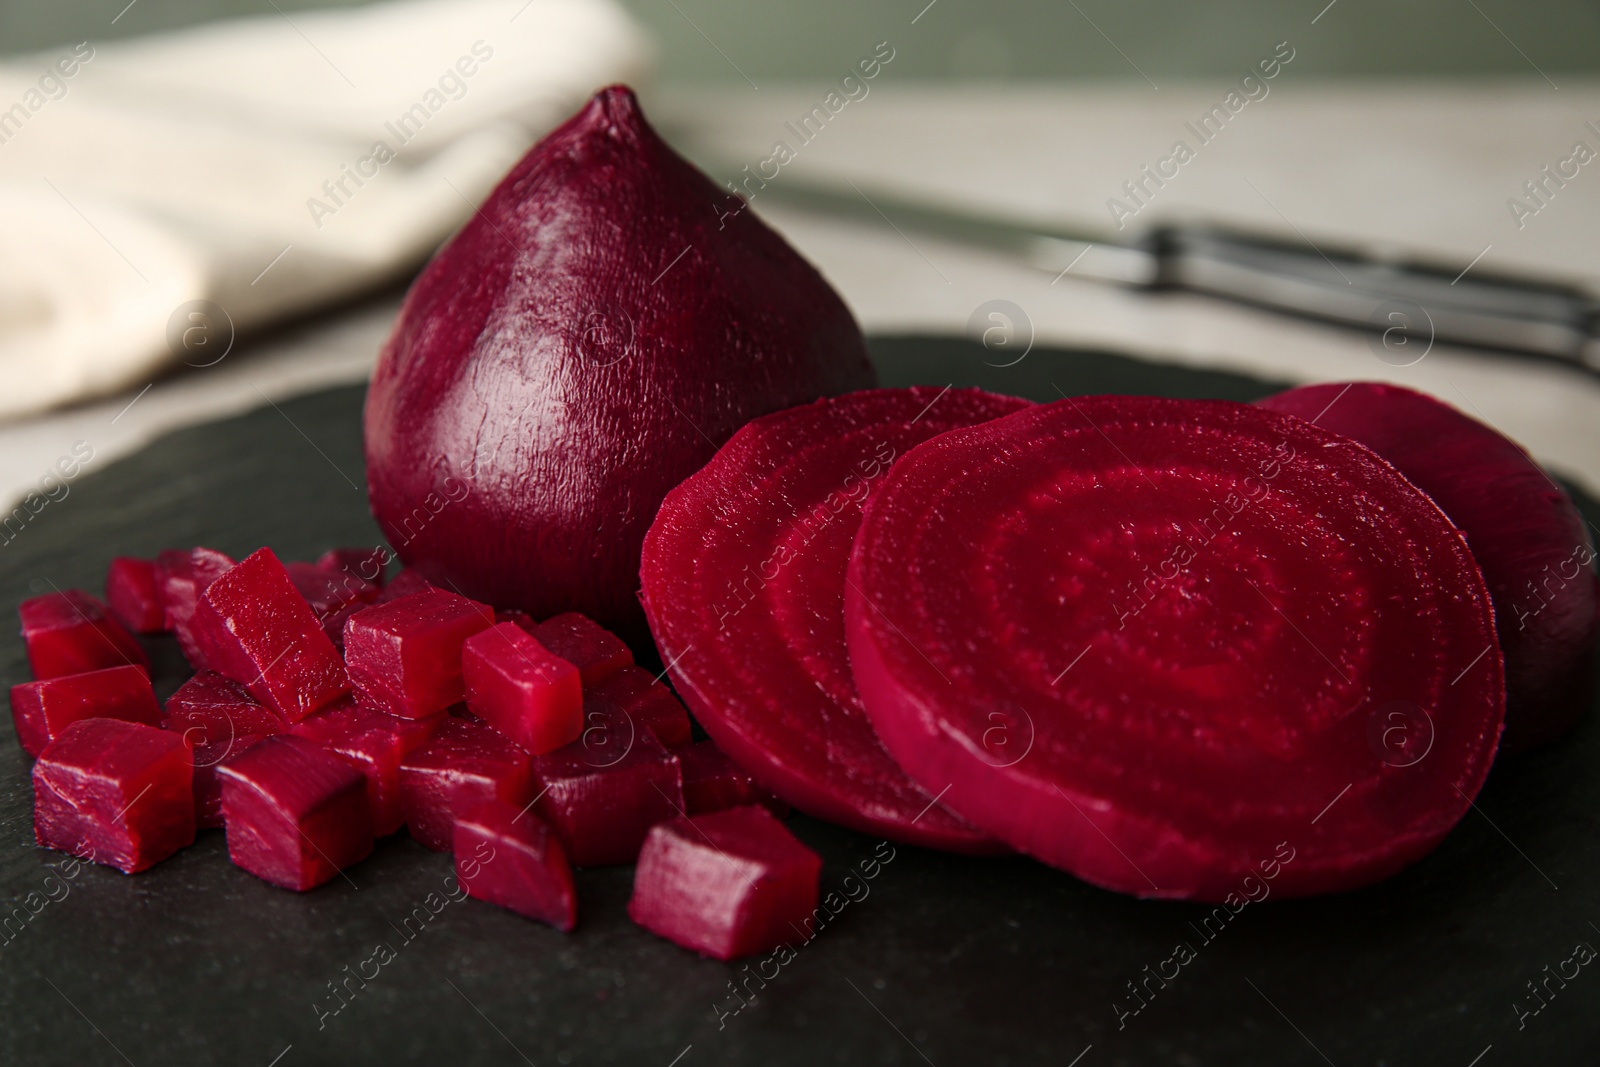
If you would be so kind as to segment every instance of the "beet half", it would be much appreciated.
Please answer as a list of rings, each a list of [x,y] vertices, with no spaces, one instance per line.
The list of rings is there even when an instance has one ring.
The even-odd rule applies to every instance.
[[[520,607],[539,618],[577,609],[630,639],[645,634],[636,594],[640,544],[664,494],[707,461],[721,442],[754,416],[874,383],[860,331],[848,310],[815,269],[749,211],[727,218],[727,195],[677,154],[646,124],[631,90],[612,86],[531,150],[415,281],[377,365],[365,408],[365,442],[372,511],[400,556],[430,580],[500,606]]]
[[[659,647],[695,717],[723,751],[781,798],[811,814],[904,843],[965,851],[994,850],[994,842],[942,808],[894,764],[873,733],[851,676],[844,629],[845,572],[863,504],[898,458],[919,443],[952,428],[975,425],[1030,406],[1030,402],[971,389],[915,388],[858,392],[763,417],[742,428],[705,467],[668,495],[645,542],[641,574],[643,602]]]
[[[1490,768],[1504,713],[1503,677],[1487,590],[1463,538],[1430,499],[1364,446],[1295,418],[1224,402],[1099,397],[1060,401],[927,441],[900,460],[868,503],[851,559],[845,604],[850,657],[865,706],[884,745],[912,777],[954,811],[1013,846],[1101,886],[1138,895],[1225,901],[1271,863],[1277,895],[1345,890],[1384,878],[1430,851],[1467,810]]]
[[[1312,420],[1324,428],[1348,436],[1380,454],[1433,499],[1465,535],[1483,573],[1495,608],[1498,637],[1505,660],[1507,709],[1502,749],[1518,751],[1549,741],[1568,731],[1588,708],[1594,697],[1597,637],[1600,633],[1600,580],[1593,569],[1594,549],[1586,524],[1574,504],[1522,448],[1492,428],[1422,393],[1382,383],[1355,382],[1304,386],[1259,401],[1260,406]]]

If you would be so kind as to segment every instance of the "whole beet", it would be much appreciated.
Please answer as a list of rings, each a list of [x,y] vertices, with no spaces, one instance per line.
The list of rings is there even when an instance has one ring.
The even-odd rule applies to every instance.
[[[465,595],[543,617],[575,609],[636,640],[646,635],[637,596],[641,542],[665,493],[704,464],[733,432],[755,416],[875,383],[859,328],[835,291],[785,241],[673,151],[645,121],[629,88],[605,89],[522,159],[415,281],[375,369],[364,413],[370,502],[376,519],[402,559],[429,579]]]

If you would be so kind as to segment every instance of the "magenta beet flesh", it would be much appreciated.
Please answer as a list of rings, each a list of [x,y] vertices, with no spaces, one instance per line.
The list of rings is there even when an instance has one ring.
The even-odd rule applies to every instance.
[[[415,281],[376,367],[365,409],[365,442],[372,511],[403,559],[437,582],[454,581],[464,594],[544,616],[575,609],[631,639],[645,634],[637,598],[640,542],[665,492],[705,463],[720,442],[754,416],[874,383],[863,339],[847,308],[816,270],[751,212],[675,153],[645,121],[631,90],[608,87],[527,154]]]
[[[422,718],[442,711],[464,698],[461,664],[462,646],[466,639],[494,625],[493,609],[445,590],[431,589],[367,608],[351,617],[345,627],[344,653],[351,681],[364,702],[389,714],[405,718]]]
[[[1552,740],[1570,729],[1593,702],[1597,637],[1600,633],[1600,582],[1593,569],[1594,550],[1585,522],[1570,499],[1519,446],[1490,427],[1426,395],[1397,386],[1360,382],[1302,387],[1261,400],[1259,405],[1314,421],[1323,428],[1350,437],[1378,453],[1427,494],[1463,532],[1481,568],[1496,610],[1497,633],[1505,659],[1507,705],[1503,749],[1523,749]]]
[[[164,600],[155,561],[130,557],[115,557],[109,565],[106,582],[106,603],[113,617],[134,633],[151,634],[166,630]]]
[[[640,853],[628,910],[631,918],[646,929],[703,955],[726,961],[767,950],[801,939],[817,905],[821,857],[799,842],[765,807],[748,806],[697,816],[674,819],[655,826]]]
[[[107,613],[101,601],[82,590],[68,589],[23,601],[19,607],[22,634],[34,680],[41,680],[125,665],[133,665],[149,669],[148,658],[131,634]]]
[[[131,665],[117,667],[19,684],[10,688],[10,700],[14,724],[19,741],[28,755],[37,756],[49,742],[60,735],[71,723],[88,718],[103,717],[155,726],[160,724],[160,709],[144,668]]]
[[[371,603],[380,591],[378,586],[342,572],[329,570],[317,564],[298,562],[283,564],[294,585],[319,619],[334,611],[354,603]]]
[[[712,741],[708,740],[676,748],[674,753],[680,761],[683,783],[685,813],[691,816],[759,803],[781,818],[789,814],[789,806],[755,783],[749,775],[734,764]]]
[[[453,846],[457,879],[468,895],[511,910],[566,932],[576,926],[576,893],[571,869],[560,843],[548,826],[534,814],[500,800],[481,804],[455,823]]]
[[[404,758],[429,739],[446,717],[442,713],[416,720],[402,719],[364,707],[348,698],[295,724],[288,730],[291,734],[314,742],[353,766],[365,776],[374,833],[380,837],[395,833],[405,824],[400,787],[400,766]]]
[[[583,729],[583,695],[578,668],[555,656],[515,622],[502,622],[469,638],[462,647],[462,669],[468,707],[483,720],[536,756],[576,741]]]
[[[385,575],[384,569],[390,557],[386,549],[378,547],[351,547],[331,549],[323,554],[315,563],[318,567],[331,573],[347,575],[380,588],[384,587]]]
[[[190,749],[181,737],[148,725],[96,717],[71,724],[43,750],[33,768],[35,834],[39,844],[132,873],[148,868],[195,840]]]
[[[202,671],[183,684],[166,702],[161,728],[181,734],[193,748],[194,766],[193,783],[197,826],[214,829],[224,825],[222,809],[222,783],[217,770],[225,760],[247,750],[260,741],[283,732],[286,724],[275,712],[258,704],[242,686],[213,671]]]
[[[206,667],[242,683],[259,702],[294,722],[347,694],[350,688],[342,660],[274,552],[263,547],[210,583],[198,598],[189,626]]]
[[[315,888],[371,853],[374,841],[365,782],[361,773],[312,742],[296,737],[272,737],[229,759],[221,768],[227,841],[230,858],[239,867],[276,886],[299,891]]]
[[[683,705],[664,684],[655,680],[649,672],[636,667],[625,667],[609,675],[589,688],[586,694],[590,700],[612,704],[636,723],[648,730],[666,747],[673,748],[691,743],[692,733],[689,717]]]
[[[452,847],[455,819],[482,803],[498,799],[522,808],[533,798],[527,753],[503,735],[481,722],[448,716],[444,718],[431,738],[403,759],[400,772],[401,800],[407,826],[412,837],[434,851],[449,851]]]
[[[579,669],[582,683],[585,688],[591,687],[612,673],[633,665],[633,657],[628,645],[615,635],[580,613],[566,611],[532,627],[530,633],[553,654],[574,664]],[[520,625],[524,625],[520,619],[513,619]]]
[[[919,388],[860,392],[766,416],[741,429],[704,468],[668,495],[645,542],[641,575],[644,605],[659,647],[696,719],[725,752],[772,791],[805,812],[895,841],[967,852],[999,849],[998,844],[946,810],[896,766],[873,733],[851,676],[844,627],[845,572],[863,504],[898,457],[917,444],[949,429],[982,423],[1029,406],[1029,402],[969,389]]]
[[[159,553],[156,562],[156,575],[159,583],[164,616],[163,628],[174,633],[187,660],[198,670],[206,667],[202,653],[191,634],[190,621],[201,593],[217,578],[235,566],[235,560],[210,548],[197,547],[189,550],[169,550]]]
[[[905,455],[867,505],[851,561],[845,613],[854,675],[878,736],[908,773],[960,814],[1019,849],[1110,890],[1221,902],[1271,862],[1274,897],[1337,891],[1379,881],[1430,851],[1464,814],[1488,774],[1504,713],[1503,679],[1487,593],[1464,539],[1426,496],[1365,447],[1298,419],[1239,404],[1136,397],[1088,397],[1054,403],[931,440]]]

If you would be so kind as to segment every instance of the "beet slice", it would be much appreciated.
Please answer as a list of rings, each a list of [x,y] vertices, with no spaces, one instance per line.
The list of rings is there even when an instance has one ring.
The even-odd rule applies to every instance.
[[[895,841],[961,851],[993,851],[998,845],[939,806],[895,765],[872,732],[850,674],[843,621],[844,575],[862,504],[897,457],[927,438],[1028,407],[1029,402],[974,390],[919,388],[859,392],[755,419],[737,433],[704,468],[668,495],[645,541],[641,573],[643,602],[657,643],[696,719],[726,753],[779,796],[806,812]]]
[[[72,723],[88,718],[100,717],[159,726],[161,711],[144,668],[131,664],[102,670],[63,676],[11,686],[10,701],[15,729],[23,750],[36,757],[50,741],[57,737]]]
[[[462,645],[461,663],[468,708],[533,755],[546,753],[576,741],[583,730],[583,695],[578,668],[551,653],[515,622],[503,622],[474,635]]]
[[[131,634],[107,614],[103,602],[82,590],[68,589],[24,600],[19,607],[22,634],[34,680],[39,680],[127,665],[149,668],[148,658]]]
[[[181,737],[147,725],[106,718],[92,718],[73,723],[44,748],[33,768],[35,834],[38,844],[131,873],[149,868],[194,841],[195,833],[190,749]]]
[[[181,734],[193,748],[193,787],[197,825],[202,828],[224,827],[220,765],[228,758],[248,750],[261,740],[284,732],[285,722],[275,712],[257,703],[243,686],[213,671],[201,671],[182,685],[165,703],[161,728]]]
[[[1588,528],[1571,500],[1518,445],[1490,427],[1429,396],[1397,386],[1367,382],[1304,386],[1256,402],[1261,406],[1314,421],[1321,427],[1354,439],[1381,455],[1430,496],[1464,533],[1485,578],[1496,613],[1497,632],[1505,659],[1507,708],[1502,750],[1524,749],[1553,740],[1568,731],[1588,709],[1594,698],[1597,637],[1600,633],[1600,582],[1592,565],[1595,555]]]
[[[572,663],[579,669],[582,683],[585,687],[592,686],[610,674],[633,665],[633,655],[624,641],[584,615],[573,611],[551,617],[531,630],[532,635],[555,655]]]
[[[1293,417],[1219,401],[1096,396],[1059,402],[929,441],[905,456],[868,504],[851,558],[846,612],[853,672],[878,735],[907,772],[964,816],[1018,848],[1100,886],[1141,895],[1226,900],[1281,849],[1274,896],[1348,890],[1383,878],[1430,851],[1462,816],[1488,773],[1504,714],[1503,680],[1488,594],[1463,537],[1426,496],[1365,447]]]
[[[802,932],[816,909],[821,858],[797,840],[769,811],[757,805],[673,820],[655,826],[641,851],[628,910],[631,918],[646,929],[705,956],[725,960],[771,950],[794,939],[805,939]]]
[[[687,711],[671,690],[644,670],[636,667],[623,667],[588,688],[588,698],[593,701],[609,703],[649,732],[666,747],[673,748],[692,743],[692,729]]]
[[[192,636],[189,625],[200,594],[216,579],[236,565],[234,559],[204,546],[186,550],[169,550],[159,553],[156,562],[156,574],[160,584],[164,618],[164,629],[173,632],[187,661],[198,670],[206,667],[203,653]]]
[[[294,724],[288,733],[315,742],[362,773],[365,778],[374,834],[380,837],[395,833],[405,825],[400,786],[400,766],[405,758],[428,740],[446,718],[442,713],[416,720],[400,719],[357,704],[351,697]]]
[[[488,801],[455,823],[453,846],[458,881],[468,895],[511,910],[569,932],[576,926],[576,892],[571,868],[556,835],[533,813],[502,801]]]
[[[113,617],[134,633],[149,634],[162,632],[166,629],[164,599],[155,561],[130,557],[115,557],[109,565],[106,582],[106,603]]]
[[[685,813],[690,816],[753,804],[760,804],[782,819],[789,814],[789,806],[758,785],[711,741],[707,740],[677,748],[673,751],[679,760],[682,773]]]
[[[533,798],[528,753],[484,723],[446,715],[431,738],[408,755],[401,764],[400,777],[402,807],[411,836],[430,849],[447,852],[451,849],[456,818],[487,801],[499,799],[523,809]]]
[[[316,887],[371,853],[374,841],[364,779],[360,772],[314,743],[298,737],[280,736],[265,740],[225,763],[221,769],[228,852],[234,864],[270,883],[300,892]]]
[[[494,625],[493,609],[447,591],[432,588],[358,611],[346,624],[344,650],[351,681],[365,702],[388,713],[405,718],[421,718],[443,711],[465,697],[460,657],[465,639]]]

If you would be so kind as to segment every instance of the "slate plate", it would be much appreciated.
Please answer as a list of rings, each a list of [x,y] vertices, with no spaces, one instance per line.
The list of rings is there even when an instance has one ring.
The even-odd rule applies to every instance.
[[[787,961],[732,966],[700,959],[635,928],[625,916],[629,868],[580,872],[581,928],[569,937],[483,904],[449,899],[451,862],[400,837],[329,885],[303,896],[274,889],[229,865],[219,830],[142,876],[72,865],[32,845],[27,762],[8,731],[0,730],[0,1064],[296,1064],[402,1062],[470,1064],[907,1064],[1208,1065],[1593,1063],[1600,1048],[1600,974],[1584,969],[1536,1001],[1524,984],[1570,964],[1577,942],[1600,945],[1595,818],[1600,806],[1600,731],[1593,716],[1565,745],[1498,765],[1475,810],[1427,860],[1376,888],[1320,900],[1256,903],[1202,930],[1209,908],[1116,897],[1025,859],[970,859],[898,847],[797,815],[790,825],[825,857],[823,890],[838,893],[838,915]],[[51,586],[99,588],[108,557],[200,542],[237,555],[269,543],[286,558],[310,558],[332,544],[376,543],[362,485],[359,387],[328,391],[166,437],[130,459],[90,469],[0,550],[0,612]],[[1131,392],[1252,399],[1277,388],[1267,383],[1090,353],[1035,350],[1015,365],[963,340],[897,338],[872,345],[886,384],[972,384],[1047,400],[1066,393]],[[5,684],[26,679],[21,642],[0,642]],[[181,680],[181,660],[159,643],[162,691]],[[1182,942],[1195,954],[1169,981],[1154,977]]]

